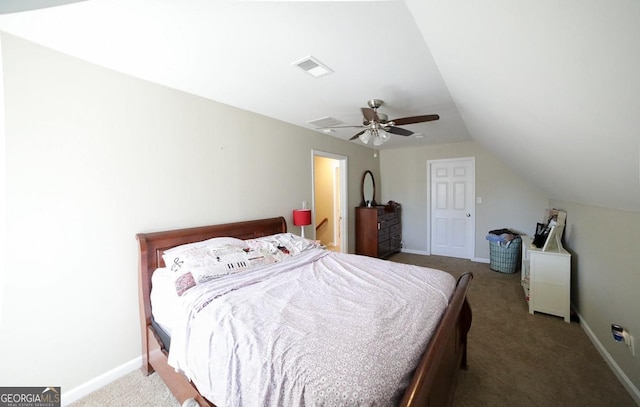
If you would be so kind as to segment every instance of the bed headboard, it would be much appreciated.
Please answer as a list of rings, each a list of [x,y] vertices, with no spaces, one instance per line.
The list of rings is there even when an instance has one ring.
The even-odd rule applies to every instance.
[[[241,239],[248,239],[280,233],[287,232],[287,224],[283,217],[254,220],[207,226],[148,233],[140,233],[136,235],[139,245],[139,285],[141,318],[148,326],[151,322],[151,309],[150,300],[151,278],[155,269],[164,266],[162,255],[165,250],[179,245],[201,241],[216,237],[233,237]]]

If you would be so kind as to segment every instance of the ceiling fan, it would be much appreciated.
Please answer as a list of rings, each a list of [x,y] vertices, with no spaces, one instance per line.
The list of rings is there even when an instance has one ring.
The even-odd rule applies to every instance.
[[[366,145],[373,137],[373,144],[377,147],[390,139],[390,134],[394,134],[404,136],[409,136],[415,133],[411,131],[396,126],[439,120],[439,115],[435,114],[407,117],[390,120],[386,114],[378,112],[377,109],[384,104],[383,100],[377,99],[372,99],[367,102],[368,108],[361,108],[363,115],[363,124],[360,126],[337,126],[332,128],[345,127],[364,128],[350,139],[351,140],[358,138]]]

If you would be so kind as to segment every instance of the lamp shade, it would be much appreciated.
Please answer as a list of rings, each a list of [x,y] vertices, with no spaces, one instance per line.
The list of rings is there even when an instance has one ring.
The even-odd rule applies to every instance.
[[[369,142],[371,135],[371,134],[370,130],[365,130],[359,137],[359,139],[365,144],[367,144]]]
[[[311,225],[311,210],[309,209],[297,209],[293,210],[293,222],[295,226],[304,226]]]
[[[373,142],[374,146],[379,146],[383,144],[388,141],[390,137],[385,131],[381,130],[379,130]]]

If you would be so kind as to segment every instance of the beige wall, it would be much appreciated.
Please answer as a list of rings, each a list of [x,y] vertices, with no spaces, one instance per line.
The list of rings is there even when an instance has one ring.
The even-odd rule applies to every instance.
[[[384,150],[380,152],[380,162],[382,177],[381,183],[376,179],[377,185],[381,185],[382,202],[393,200],[402,204],[403,240],[405,249],[420,252],[429,252],[430,237],[427,225],[428,210],[427,203],[427,160],[466,157],[475,157],[476,197],[482,197],[482,204],[476,204],[475,229],[475,259],[489,260],[489,245],[485,237],[489,230],[506,227],[523,234],[532,235],[535,231],[536,222],[541,221],[548,203],[546,196],[539,190],[508,169],[503,163],[475,142],[466,142],[438,145],[419,148]]]
[[[640,245],[640,213],[632,213],[552,200],[550,205],[567,211],[567,225],[564,236],[564,245],[572,254],[572,302],[590,331],[596,336],[600,344],[635,385],[636,399],[640,399],[640,318],[640,263],[637,258]],[[635,337],[636,357],[631,356],[630,348],[613,341],[610,328],[612,323],[622,325]]]
[[[136,233],[283,215],[291,225],[291,211],[304,200],[311,202],[311,150],[319,150],[348,157],[348,207],[355,207],[360,201],[360,178],[365,169],[378,169],[379,163],[366,147],[125,76],[46,49],[11,36],[2,35],[6,117],[7,205],[7,255],[2,296],[0,339],[0,384],[25,386],[49,384],[62,385],[63,393],[140,356]],[[353,218],[349,225],[349,248],[354,249]]]

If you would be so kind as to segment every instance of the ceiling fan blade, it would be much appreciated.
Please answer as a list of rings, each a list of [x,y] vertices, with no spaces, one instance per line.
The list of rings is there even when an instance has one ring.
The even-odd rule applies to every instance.
[[[366,130],[367,129],[363,130],[356,134],[351,138],[348,140],[354,140],[364,133]]]
[[[400,118],[392,120],[395,125],[404,125],[423,122],[434,121],[439,119],[439,115],[435,114],[425,115],[408,117]]]
[[[378,122],[380,121],[377,114],[375,110],[368,108],[361,108],[361,110],[365,119],[370,122]]]
[[[398,135],[405,136],[409,136],[415,133],[412,133],[414,132],[405,129],[393,126],[391,126],[385,129],[386,132]]]

